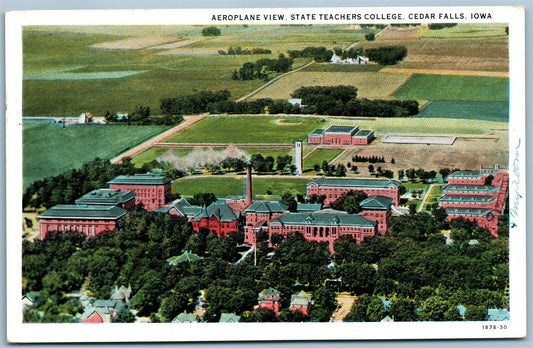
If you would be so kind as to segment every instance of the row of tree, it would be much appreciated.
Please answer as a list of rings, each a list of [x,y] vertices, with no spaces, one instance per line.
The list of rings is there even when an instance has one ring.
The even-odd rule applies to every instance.
[[[232,79],[235,80],[243,80],[241,81],[260,79],[268,81],[271,73],[285,73],[291,70],[293,62],[293,58],[288,58],[281,53],[277,59],[270,59],[266,58],[260,59],[254,63],[252,62],[247,62],[243,64],[239,70],[234,70],[232,74]]]
[[[173,125],[181,123],[183,121],[183,117],[180,115],[165,114],[161,116],[151,116],[151,110],[149,106],[137,105],[134,111],[122,117],[118,117],[117,113],[115,112],[106,111],[104,116],[108,122],[117,122],[124,123],[130,125]]]
[[[356,58],[359,56],[366,56],[372,61],[376,62],[381,65],[393,65],[402,60],[407,54],[407,50],[405,46],[381,46],[383,47],[370,48],[366,49],[360,48],[355,48],[344,50],[339,47],[330,50],[324,47],[307,47],[302,50],[289,50],[288,53],[290,58],[313,58],[316,62],[321,63],[329,62],[331,59],[334,53],[343,59],[348,58]],[[373,41],[375,37],[373,33],[371,33],[365,38],[369,41]]]
[[[356,155],[352,157],[352,161],[355,162],[360,162],[379,163],[385,163],[385,159],[382,155],[381,157],[375,156],[364,156]],[[391,161],[391,163],[395,163],[393,158]]]
[[[419,112],[418,107],[418,102],[415,100],[379,100],[357,99],[357,88],[350,86],[319,86],[301,87],[292,93],[291,97],[302,99],[303,109],[304,113],[328,115],[357,116],[388,117],[403,117],[415,115]]]
[[[270,54],[273,52],[269,49],[263,48],[258,47],[250,49],[243,49],[240,47],[230,47],[226,50],[218,50],[218,54],[221,55],[245,55],[266,54]]]

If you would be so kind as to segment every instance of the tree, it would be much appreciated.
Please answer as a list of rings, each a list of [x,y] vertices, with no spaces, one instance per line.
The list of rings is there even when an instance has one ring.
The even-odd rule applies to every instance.
[[[389,309],[390,314],[395,321],[417,321],[416,306],[415,301],[408,298],[401,297],[394,300],[393,301]]]
[[[354,191],[350,191],[345,193],[334,202],[330,204],[330,207],[334,209],[339,210],[345,211],[351,214],[360,212],[361,208],[359,207],[361,202],[368,197],[366,193],[362,192]]]
[[[373,165],[371,163],[368,167],[368,169],[370,173],[374,173],[375,169]]]
[[[369,33],[365,35],[365,39],[368,41],[374,41],[375,39],[375,35],[372,31],[371,33]]]
[[[465,320],[472,321],[483,321],[487,320],[487,309],[481,306],[470,305],[466,306]]]
[[[284,192],[281,197],[281,203],[286,206],[289,211],[294,212],[297,210],[297,203],[294,196],[289,192]]]
[[[221,30],[216,27],[212,26],[208,27],[206,27],[202,29],[202,36],[220,36],[221,34]]]

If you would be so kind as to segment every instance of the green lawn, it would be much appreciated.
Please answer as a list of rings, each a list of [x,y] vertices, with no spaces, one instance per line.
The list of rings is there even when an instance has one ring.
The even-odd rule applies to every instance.
[[[508,97],[509,81],[507,78],[480,77],[474,76],[458,76],[436,75],[414,74],[393,96],[399,99],[427,100],[438,101],[461,101],[500,102],[508,102],[509,96]]]
[[[243,194],[243,178],[211,177],[198,177],[192,178],[188,178],[176,180],[173,184],[173,192],[188,197],[192,196],[196,193],[205,192],[213,192],[218,198],[222,198],[235,196],[239,196]],[[276,199],[285,192],[290,192],[295,195],[299,193],[305,196],[306,190],[306,185],[311,181],[310,179],[290,178],[284,178],[278,179],[264,178],[253,176],[253,192],[254,196],[258,195],[262,198],[269,199],[269,198]],[[272,196],[266,198],[267,190],[272,191]]]
[[[423,110],[417,115],[414,117],[423,118],[437,118],[460,119],[466,119],[490,121],[508,122],[509,118],[509,103],[477,102],[446,101],[433,101],[425,106]]]
[[[24,123],[23,138],[23,178],[25,188],[34,181],[59,174],[73,168],[79,168],[83,163],[91,161],[96,157],[105,158],[111,158],[167,129],[167,126],[144,126],[98,125],[76,126],[64,128],[53,127],[45,123]]]
[[[401,185],[405,187],[408,193],[409,190],[426,190],[429,186],[428,184],[420,183],[404,182],[403,181]]]
[[[313,170],[314,164],[322,165],[323,161],[329,162],[339,155],[343,150],[335,149],[318,149],[308,157],[304,159],[304,171],[309,170]]]
[[[318,128],[322,128],[327,126],[328,122],[322,122],[322,118],[298,118],[302,121],[300,125],[278,125],[274,122],[279,118],[275,117],[262,117],[251,116],[247,117],[209,117],[164,142],[179,143],[226,143],[230,144],[249,143],[267,143],[278,144],[280,143],[289,144],[297,140],[305,140],[310,132]]]

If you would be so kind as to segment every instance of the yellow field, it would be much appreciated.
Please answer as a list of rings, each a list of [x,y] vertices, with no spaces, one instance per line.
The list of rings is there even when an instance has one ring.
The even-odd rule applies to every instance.
[[[251,98],[253,99],[266,98],[286,100],[290,98],[292,93],[297,89],[303,86],[323,86],[346,85],[353,86],[358,88],[358,98],[381,99],[388,98],[398,88],[406,82],[411,75],[407,73],[383,73],[379,72],[375,73],[365,72],[309,72],[301,71],[286,76],[260,91]]]

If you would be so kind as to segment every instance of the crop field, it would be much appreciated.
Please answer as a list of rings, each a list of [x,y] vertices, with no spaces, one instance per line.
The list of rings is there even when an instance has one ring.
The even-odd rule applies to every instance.
[[[474,24],[468,23],[462,23],[452,27],[435,30],[427,30],[420,34],[419,38],[442,38],[449,39],[453,38],[460,39],[485,38],[499,38],[503,40],[507,40],[507,36],[505,33],[505,27],[508,25],[501,23],[478,23]]]
[[[318,149],[309,156],[304,159],[304,171],[313,170],[314,164],[322,165],[323,161],[329,162],[339,155],[344,150],[334,149]]]
[[[422,32],[424,31],[424,28],[420,26],[410,27],[395,27],[389,26],[384,29],[376,36],[376,40],[405,39],[414,38],[418,36]]]
[[[399,99],[404,99],[448,101],[468,101],[491,102],[507,102],[509,98],[508,93],[509,80],[505,78],[500,78],[469,76],[452,76],[436,75],[414,74],[393,96]]]
[[[56,128],[44,123],[25,123],[23,133],[23,178],[25,188],[34,181],[50,176],[56,175],[73,168],[79,168],[84,163],[91,161],[96,157],[105,158],[110,158],[139,143],[165,130],[167,126],[117,126],[113,125],[101,126],[79,126],[63,128]]]
[[[301,140],[306,139],[309,133],[318,128],[322,128],[327,126],[327,122],[322,122],[322,118],[298,118],[302,120],[301,124],[295,125],[289,125],[277,124],[278,117],[245,116],[247,117],[209,117],[164,142],[177,143],[226,143],[230,144],[249,143],[253,144],[270,143],[276,144],[277,143],[289,144],[297,140]]]
[[[509,107],[508,103],[504,103],[456,101],[432,101],[425,106],[418,115],[414,116],[420,118],[437,118],[460,119],[468,119],[488,121],[508,122],[509,118]]]
[[[315,86],[319,85],[323,86],[346,85],[355,86],[358,90],[358,97],[362,98],[379,99],[388,98],[392,93],[406,82],[410,76],[409,74],[384,73],[376,72],[343,72],[339,71],[335,72],[309,72],[305,69],[283,77],[274,83],[254,95],[252,99],[266,98],[287,100],[295,90],[303,86]]]
[[[239,196],[243,194],[243,178],[225,177],[188,177],[173,181],[173,192],[178,193],[183,196],[190,197],[196,193],[209,192],[213,192],[217,197],[221,198],[235,196]],[[306,185],[312,180],[304,178],[263,178],[258,176],[254,176],[253,181],[253,193],[257,199],[278,199],[284,192],[289,192],[295,195],[298,193],[305,195],[306,191]],[[272,192],[272,195],[267,195],[268,190]]]

